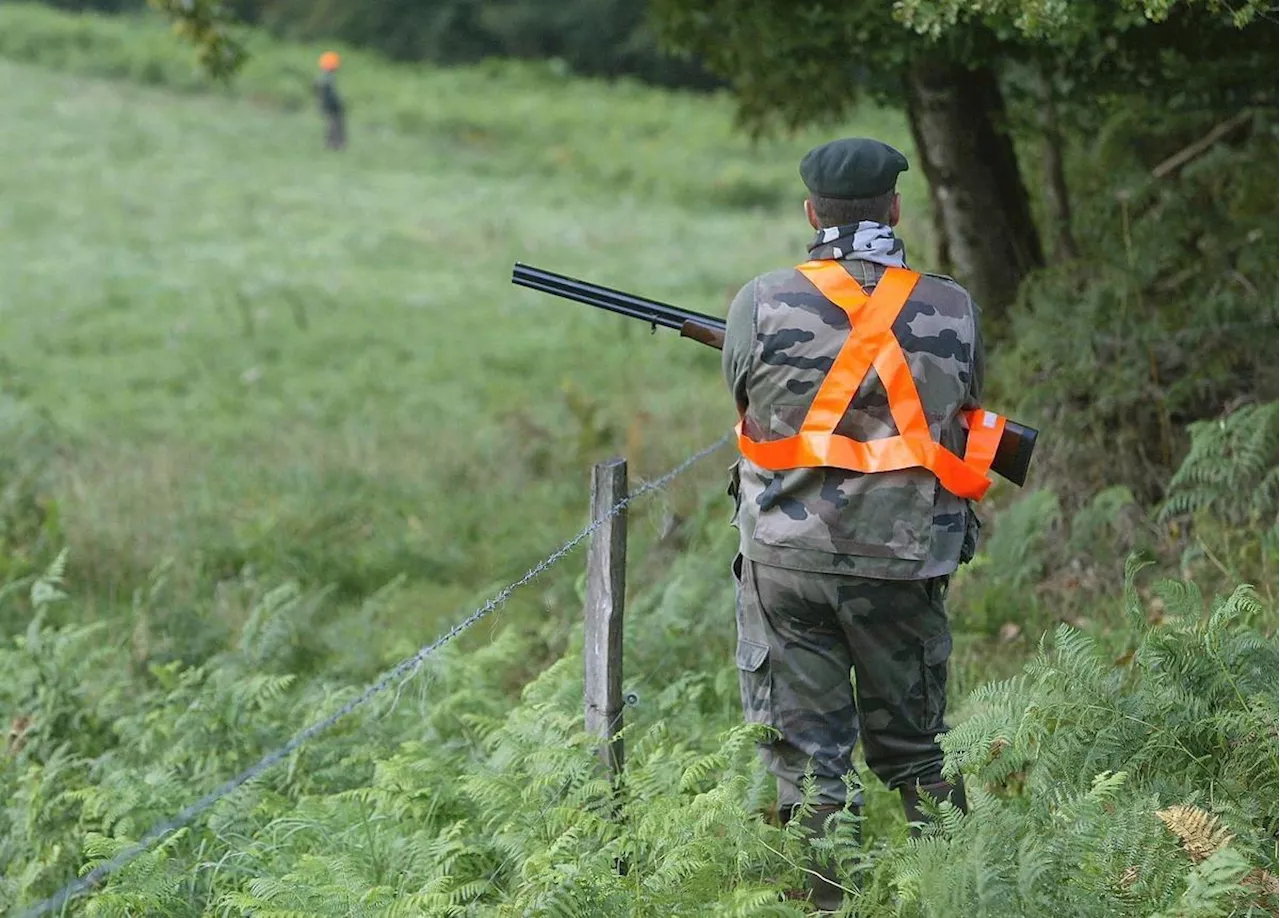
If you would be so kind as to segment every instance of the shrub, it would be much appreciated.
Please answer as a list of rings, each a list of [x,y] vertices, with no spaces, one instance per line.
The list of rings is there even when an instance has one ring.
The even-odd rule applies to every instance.
[[[1108,915],[1261,915],[1275,912],[1278,765],[1276,756],[1277,650],[1247,622],[1263,611],[1252,588],[1241,587],[1206,611],[1194,585],[1165,581],[1156,586],[1166,611],[1153,625],[1133,579],[1141,565],[1132,564],[1126,578],[1125,611],[1134,645],[1118,660],[1082,632],[1064,625],[1020,677],[979,688],[969,703],[977,712],[944,737],[948,774],[966,773],[974,810],[969,817],[945,811],[944,828],[897,854],[889,869],[910,914],[929,916]]]

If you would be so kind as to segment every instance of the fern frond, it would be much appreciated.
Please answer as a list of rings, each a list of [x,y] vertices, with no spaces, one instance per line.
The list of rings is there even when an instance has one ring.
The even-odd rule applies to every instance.
[[[1155,814],[1181,842],[1193,862],[1199,865],[1230,843],[1235,837],[1226,827],[1219,824],[1217,817],[1197,807],[1178,805],[1159,811]]]
[[[1271,402],[1241,407],[1223,419],[1192,424],[1189,429],[1192,443],[1189,452],[1170,482],[1167,496],[1157,517],[1166,521],[1177,516],[1206,512],[1227,523],[1270,522],[1269,531],[1274,532],[1277,518],[1277,483],[1280,467],[1277,461],[1278,402]]]

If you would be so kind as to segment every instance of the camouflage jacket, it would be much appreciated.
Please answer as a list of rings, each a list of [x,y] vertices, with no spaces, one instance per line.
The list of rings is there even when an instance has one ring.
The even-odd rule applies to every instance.
[[[825,468],[770,472],[741,457],[731,470],[730,493],[735,499],[742,555],[754,561],[790,569],[898,580],[924,579],[949,574],[973,553],[979,523],[968,502],[945,491],[931,473],[920,468],[872,475]],[[796,434],[820,383],[850,331],[847,316],[791,267],[759,276],[740,289],[729,310],[722,366],[748,435],[759,442]],[[951,450],[962,454],[966,435],[958,419],[960,410],[979,406],[984,366],[978,312],[966,291],[949,278],[924,273],[892,328],[905,353],[934,437]],[[897,434],[883,386],[872,368],[835,432],[862,441]],[[883,266],[844,255],[839,261],[869,294],[885,271]],[[812,259],[836,259],[837,252],[819,236],[809,249]]]

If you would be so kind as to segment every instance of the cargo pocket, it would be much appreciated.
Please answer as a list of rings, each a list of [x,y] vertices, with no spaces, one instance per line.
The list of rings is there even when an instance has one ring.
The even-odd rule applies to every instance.
[[[952,647],[952,638],[950,633],[944,633],[927,640],[922,647],[922,666],[923,722],[921,726],[927,731],[942,731],[946,705],[947,666]]]
[[[736,663],[739,671],[741,698],[745,721],[754,723],[771,724],[771,677],[768,662],[769,649],[767,645],[740,638],[737,647]]]
[[[759,600],[754,565],[739,553],[734,559],[733,572],[738,582],[737,589],[736,623],[737,637],[736,665],[739,673],[741,701],[745,720],[750,723],[759,723],[772,726],[772,677],[769,656],[769,632],[765,616]]]

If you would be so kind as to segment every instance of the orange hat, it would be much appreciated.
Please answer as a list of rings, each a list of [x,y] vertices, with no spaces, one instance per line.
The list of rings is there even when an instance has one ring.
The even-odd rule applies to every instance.
[[[338,69],[341,63],[339,54],[332,51],[326,51],[319,57],[319,65],[323,70],[330,71]]]

